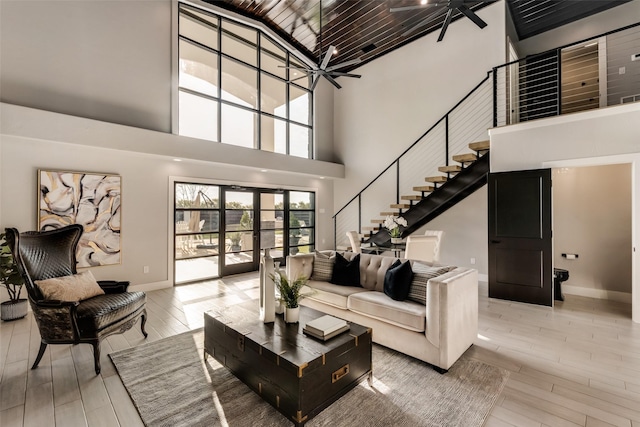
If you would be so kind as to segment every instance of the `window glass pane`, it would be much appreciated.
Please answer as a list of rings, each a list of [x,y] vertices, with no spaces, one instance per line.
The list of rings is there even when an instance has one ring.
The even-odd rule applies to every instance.
[[[218,231],[219,217],[218,211],[198,210],[193,211],[187,210],[179,211],[181,215],[176,215],[176,234],[184,233],[207,232]]]
[[[291,85],[290,88],[290,118],[291,120],[305,124],[310,124],[310,119],[309,115],[310,107],[310,92],[301,89]]]
[[[292,123],[290,126],[290,155],[305,158],[310,158],[310,129],[302,126],[296,125]]]
[[[226,20],[223,20],[222,27],[222,52],[228,55],[241,60],[256,67],[257,65],[257,31],[249,28],[234,24]]]
[[[290,191],[290,199],[289,203],[292,210],[299,209],[311,210],[315,210],[314,193],[310,192],[306,192]],[[298,215],[298,213],[295,214]]]
[[[217,97],[218,95],[218,55],[184,41],[180,41],[179,46],[180,55],[179,86],[187,88],[202,93]]]
[[[284,81],[271,77],[264,73],[261,73],[261,110],[275,115],[281,117],[286,118],[286,84]]]
[[[266,209],[277,209],[281,210],[283,206],[284,200],[284,195],[280,193],[261,193],[261,209],[265,210]]]
[[[261,36],[261,60],[260,65],[261,69],[285,79],[286,79],[286,68],[284,68],[286,64],[286,52],[265,36]]]
[[[221,142],[228,144],[252,148],[256,148],[256,136],[258,115],[250,111],[224,104],[222,106],[222,122],[221,127],[222,133]]]
[[[184,92],[180,90],[179,95],[179,107],[180,111],[179,120],[179,131],[180,135],[209,140],[214,141],[218,141],[218,102]]]
[[[248,67],[231,60],[224,58],[222,60],[222,99],[228,100],[240,105],[253,108],[257,108],[257,71]]]
[[[304,73],[300,71],[294,69],[290,69],[290,80],[295,80],[295,84],[303,87],[309,90],[311,83],[311,76],[306,76],[306,78],[298,78],[304,76]],[[290,65],[302,68],[308,69],[309,67],[296,59],[292,56],[290,56]]]
[[[279,153],[286,154],[286,121],[276,119],[263,115],[261,118],[261,150]]]
[[[314,251],[314,246],[300,246],[296,247],[291,247],[290,249],[290,253],[291,255],[295,255],[299,253],[307,254],[308,253],[313,253]]]
[[[179,30],[181,35],[190,39],[217,50],[218,48],[218,27],[217,25],[218,19],[196,11],[190,8],[182,8],[179,21]]]
[[[219,275],[219,257],[217,256],[210,257],[179,260],[175,262],[175,275],[177,284],[216,277]]]
[[[243,208],[252,209],[253,207],[253,192],[235,191],[227,191],[225,194],[226,199],[225,204],[226,209],[245,209]],[[240,212],[240,216],[243,214]],[[226,221],[229,222],[229,220]]]
[[[210,185],[198,184],[176,183],[175,192],[176,208],[218,208],[219,204],[219,187]]]
[[[201,235],[177,235],[175,239],[175,259],[186,259],[205,256],[218,255],[218,234],[203,234]]]

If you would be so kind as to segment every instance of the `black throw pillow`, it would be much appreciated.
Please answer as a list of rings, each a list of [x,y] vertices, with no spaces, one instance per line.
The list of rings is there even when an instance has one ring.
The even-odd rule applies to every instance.
[[[410,262],[407,261],[403,263],[398,258],[394,263],[387,271],[385,275],[384,286],[384,293],[391,298],[398,301],[403,301],[407,299],[411,285],[413,273]]]
[[[359,268],[360,260],[360,254],[356,255],[351,261],[347,261],[340,253],[336,253],[336,256],[331,278],[330,283],[345,286],[355,286],[360,287],[360,272]]]

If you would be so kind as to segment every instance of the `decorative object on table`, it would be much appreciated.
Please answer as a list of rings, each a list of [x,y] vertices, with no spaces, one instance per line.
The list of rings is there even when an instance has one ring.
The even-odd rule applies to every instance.
[[[27,299],[21,299],[20,295],[24,282],[19,272],[15,263],[9,246],[6,240],[6,232],[0,235],[0,280],[6,289],[9,295],[9,301],[3,302],[0,306],[0,318],[5,321],[20,319],[27,315],[28,305]]]
[[[38,170],[38,228],[42,231],[57,229],[70,224],[83,224],[84,230],[79,243],[76,256],[78,268],[96,266],[121,264],[121,177],[117,175],[96,173]]]
[[[277,270],[276,273],[271,275],[276,287],[280,293],[280,297],[285,306],[285,322],[290,323],[297,323],[299,319],[299,302],[308,295],[301,292],[302,287],[306,285],[308,278],[305,276],[300,276],[292,281],[287,278],[285,274]]]
[[[265,323],[270,323],[275,321],[276,306],[275,293],[275,287],[274,278],[275,268],[273,259],[270,255],[268,247],[266,248],[263,255],[261,256],[259,269],[260,285],[260,319]]]
[[[329,315],[326,315],[306,323],[303,329],[304,333],[315,338],[325,341],[349,330],[350,328],[346,321]]]
[[[402,231],[401,227],[407,227],[408,223],[403,217],[388,215],[385,219],[383,224],[383,228],[387,230],[391,238],[391,244],[397,244],[402,242],[402,237],[401,239]]]

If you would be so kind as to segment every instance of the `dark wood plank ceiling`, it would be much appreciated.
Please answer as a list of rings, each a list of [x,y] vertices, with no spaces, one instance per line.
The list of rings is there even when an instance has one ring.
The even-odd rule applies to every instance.
[[[312,61],[318,62],[330,45],[337,46],[338,53],[332,58],[331,65],[359,58],[365,63],[383,55],[433,31],[439,31],[445,19],[446,1],[440,1],[439,6],[400,12],[389,12],[392,7],[412,6],[420,4],[420,0],[204,0],[217,6],[263,22],[282,37],[294,45]],[[520,39],[524,39],[624,3],[631,0],[506,0]],[[464,4],[472,10],[477,11],[498,0],[473,1],[464,0]],[[412,33],[402,35],[406,30],[423,21],[427,24]],[[456,10],[452,22],[465,17]],[[456,31],[455,24],[447,32]],[[354,66],[340,71],[350,71]]]

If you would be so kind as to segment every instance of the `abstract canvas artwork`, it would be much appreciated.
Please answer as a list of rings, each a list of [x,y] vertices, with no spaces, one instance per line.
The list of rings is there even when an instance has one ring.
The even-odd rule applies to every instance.
[[[77,267],[86,267],[119,264],[121,260],[121,177],[117,175],[77,172],[38,170],[39,195],[38,202],[38,222],[40,230],[56,229],[71,224],[80,224],[84,226],[84,232],[79,242],[77,254]]]

